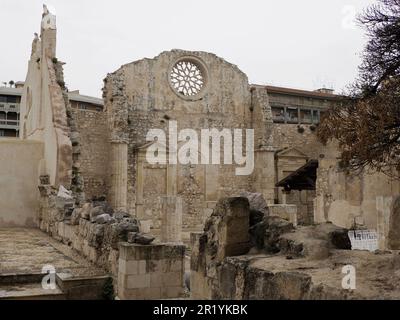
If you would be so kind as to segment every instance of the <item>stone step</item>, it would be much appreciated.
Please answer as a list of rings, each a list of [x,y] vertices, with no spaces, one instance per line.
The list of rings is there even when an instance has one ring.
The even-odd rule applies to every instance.
[[[6,274],[0,275],[0,299],[17,300],[25,299],[30,300],[98,300],[105,299],[105,292],[106,284],[110,278],[108,275],[86,276],[75,277],[67,273],[56,273],[56,288],[53,290],[47,290],[43,289],[41,284],[44,274]]]
[[[19,284],[0,286],[0,300],[64,300],[67,298],[58,286],[53,290],[49,290],[43,289],[41,283],[27,283],[23,284]]]

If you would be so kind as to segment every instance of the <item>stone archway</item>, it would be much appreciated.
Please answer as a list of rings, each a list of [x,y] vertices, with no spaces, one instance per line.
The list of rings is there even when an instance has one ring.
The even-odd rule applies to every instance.
[[[394,202],[392,207],[390,219],[389,224],[388,245],[389,249],[394,250],[400,250],[400,197],[397,197]]]

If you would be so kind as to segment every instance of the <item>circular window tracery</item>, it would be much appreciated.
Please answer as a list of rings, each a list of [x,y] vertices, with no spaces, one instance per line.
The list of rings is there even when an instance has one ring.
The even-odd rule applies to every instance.
[[[181,59],[172,66],[170,73],[170,82],[174,90],[180,95],[188,98],[197,96],[203,89],[206,83],[206,76],[204,68],[198,63],[192,59]]]

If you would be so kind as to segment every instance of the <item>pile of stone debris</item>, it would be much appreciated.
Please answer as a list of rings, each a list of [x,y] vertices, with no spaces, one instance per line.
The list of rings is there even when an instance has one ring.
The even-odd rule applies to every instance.
[[[98,229],[102,229],[102,225],[110,225],[112,230],[113,230],[111,238],[115,239],[111,243],[117,243],[120,241],[126,241],[130,243],[135,243],[145,245],[147,245],[154,241],[155,237],[151,235],[140,232],[140,221],[137,219],[131,216],[126,212],[122,211],[114,211],[104,197],[94,198],[91,202],[87,202],[80,208],[75,208],[71,215],[70,223],[73,225],[79,224],[81,218],[99,226]]]
[[[104,196],[100,197],[95,197],[81,205],[77,203],[73,193],[62,186],[57,190],[50,185],[44,176],[39,187],[41,198],[41,203],[39,217],[39,222],[40,228],[56,238],[61,237],[64,242],[74,241],[63,237],[60,233],[60,224],[64,223],[73,226],[78,226],[77,234],[88,241],[89,246],[96,248],[105,248],[110,247],[117,250],[119,242],[126,242],[147,245],[153,242],[155,238],[152,235],[141,232],[140,221],[124,211],[114,211]]]

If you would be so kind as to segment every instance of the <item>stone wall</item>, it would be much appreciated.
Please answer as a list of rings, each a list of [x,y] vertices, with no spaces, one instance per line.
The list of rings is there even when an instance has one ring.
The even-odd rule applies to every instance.
[[[38,217],[39,227],[53,237],[69,246],[89,261],[106,270],[113,277],[115,294],[121,299],[162,299],[179,298],[183,296],[184,290],[183,280],[184,276],[185,246],[180,244],[165,244],[161,243],[149,245],[155,238],[139,232],[141,229],[140,224],[137,220],[122,212],[113,212],[112,208],[104,201],[95,201],[85,203],[82,208],[76,207],[76,203],[73,198],[69,199],[58,196],[55,189],[47,184],[41,184],[39,188],[41,197]],[[41,177],[42,182],[47,183],[45,177]],[[101,214],[105,209],[109,214]],[[128,243],[127,241],[141,243]]]
[[[191,238],[192,244],[191,267],[191,297],[194,299],[218,299],[219,275],[218,273],[219,267],[226,257],[242,255],[248,253],[250,246],[249,228],[250,214],[250,208],[248,198],[224,198],[219,200],[212,215],[206,222],[203,233],[192,234]]]
[[[235,176],[236,165],[154,165],[147,163],[144,155],[146,151],[146,135],[150,129],[162,129],[168,134],[170,121],[177,121],[177,130],[194,129],[200,138],[200,129],[242,129],[253,128],[252,120],[251,95],[246,75],[235,66],[210,53],[175,50],[162,53],[154,59],[145,59],[125,65],[105,79],[104,96],[110,131],[110,139],[128,143],[128,160],[127,207],[130,213],[141,219],[153,219],[153,227],[160,228],[160,196],[179,195],[183,200],[183,227],[199,228],[220,196],[231,196],[252,188],[253,176]],[[169,81],[170,69],[178,59],[185,58],[200,60],[207,78],[203,93],[199,99],[183,98],[171,88]],[[257,140],[267,140],[261,137],[267,133],[261,124],[263,120],[257,117],[258,126],[255,134]]]
[[[36,35],[33,41],[31,55],[21,101],[21,115],[20,113],[21,124],[20,137],[24,139],[44,142],[44,161],[42,161],[40,168],[40,174],[45,174],[49,176],[52,185],[70,187],[72,175],[72,146],[70,138],[70,128],[68,125],[66,100],[64,100],[65,84],[59,71],[62,70],[61,64],[56,58],[56,33],[55,16],[48,12],[44,12],[42,20],[40,38]]]
[[[1,139],[0,145],[0,227],[36,227],[39,194],[37,189],[37,185],[39,180],[39,164],[43,157],[44,147],[41,142],[29,141],[23,141],[19,139]]]
[[[330,221],[339,226],[348,228],[353,227],[364,227],[378,231],[379,237],[379,245],[381,249],[388,249],[388,235],[390,228],[390,220],[393,210],[393,204],[400,191],[400,185],[398,180],[395,180],[383,174],[368,172],[358,175],[352,175],[343,171],[338,160],[338,152],[330,145],[331,152],[327,152],[324,158],[320,160],[318,171],[314,218],[316,223]]]
[[[57,196],[57,191],[49,185],[43,184],[39,186],[40,194],[40,203],[38,215],[38,222],[39,228],[47,233],[54,238],[64,243],[69,245],[80,254],[95,264],[105,269],[109,272],[116,278],[118,271],[118,245],[119,241],[126,239],[127,235],[125,231],[125,238],[121,239],[119,236],[120,232],[112,223],[104,224],[95,223],[89,220],[89,216],[85,219],[81,217],[81,214],[74,214],[74,211],[78,212],[82,211],[76,208],[74,199],[66,199]],[[89,213],[92,206],[85,204],[85,210]]]
[[[105,113],[101,111],[81,110],[72,108],[71,111],[76,122],[80,140],[79,152],[80,172],[84,179],[84,189],[87,200],[94,197],[105,196],[108,194],[109,164],[109,157],[110,147]]]

